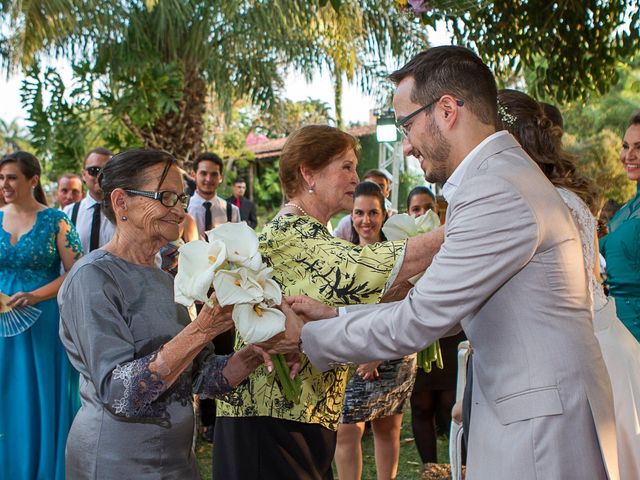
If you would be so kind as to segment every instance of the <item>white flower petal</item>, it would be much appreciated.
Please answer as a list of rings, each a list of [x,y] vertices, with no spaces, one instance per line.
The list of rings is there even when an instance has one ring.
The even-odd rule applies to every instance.
[[[415,222],[418,233],[425,233],[431,231],[440,226],[440,218],[433,210],[429,210],[423,215],[415,219]]]
[[[252,256],[247,258],[241,257],[240,259],[236,258],[236,263],[240,266],[244,267],[253,271],[257,271],[261,269],[264,264],[262,262],[262,258],[260,253],[256,253],[256,254]]]
[[[224,243],[220,242],[209,243],[199,240],[195,240],[184,245],[179,249],[178,272],[174,281],[174,291],[175,301],[186,306],[190,306],[197,300],[205,302],[208,297],[208,292],[212,284],[215,272],[226,260],[226,249]]]
[[[259,243],[258,238],[254,230],[247,225],[245,221],[238,223],[225,223],[208,232],[207,235],[210,241],[219,240],[225,244],[227,253],[228,260],[253,270],[258,270],[262,262],[260,255],[258,251]]]
[[[259,282],[255,273],[251,272],[244,268],[234,270],[221,270],[216,273],[213,282],[216,295],[218,301],[222,306],[245,303],[260,303],[263,299],[263,289]]]
[[[279,305],[282,301],[282,293],[279,284],[274,280],[271,277],[273,269],[265,267],[257,273],[257,280],[263,290],[264,301],[270,305]]]
[[[385,235],[388,240],[401,240],[416,235],[418,232],[414,218],[407,214],[395,214],[388,219],[383,226],[382,229]]]
[[[285,330],[285,316],[281,311],[274,308],[265,307],[263,303],[259,305],[245,304],[239,304],[234,307],[232,315],[235,325],[240,335],[246,343],[258,343],[270,339],[275,335]]]

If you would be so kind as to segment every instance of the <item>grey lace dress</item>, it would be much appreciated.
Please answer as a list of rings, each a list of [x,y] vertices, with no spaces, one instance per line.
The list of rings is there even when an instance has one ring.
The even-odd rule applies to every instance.
[[[199,477],[192,445],[194,422],[192,399],[194,393],[209,396],[227,393],[230,389],[221,373],[229,357],[217,356],[205,349],[170,388],[148,368],[162,346],[184,328],[190,320],[187,309],[173,302],[173,281],[170,275],[157,268],[132,264],[103,250],[96,250],[76,263],[61,287],[58,297],[61,317],[60,336],[72,364],[80,373],[81,408],[75,418],[68,437],[66,455],[66,474],[68,479],[191,479]]]

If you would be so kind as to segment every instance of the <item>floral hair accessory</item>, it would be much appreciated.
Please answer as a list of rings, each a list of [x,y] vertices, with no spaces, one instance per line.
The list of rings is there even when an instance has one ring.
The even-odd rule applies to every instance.
[[[504,104],[499,101],[498,100],[497,107],[498,116],[503,125],[507,126],[507,127],[511,128],[515,127],[517,122],[517,118],[513,115],[508,112]]]

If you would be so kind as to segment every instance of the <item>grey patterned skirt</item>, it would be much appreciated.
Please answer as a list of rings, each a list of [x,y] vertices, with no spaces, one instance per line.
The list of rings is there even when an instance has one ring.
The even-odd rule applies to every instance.
[[[410,395],[414,384],[416,373],[416,355],[414,354],[397,360],[385,361],[378,367],[379,378],[372,381],[365,381],[358,375],[354,373],[347,384],[341,423],[353,423],[362,422],[397,414],[402,413],[405,402]]]

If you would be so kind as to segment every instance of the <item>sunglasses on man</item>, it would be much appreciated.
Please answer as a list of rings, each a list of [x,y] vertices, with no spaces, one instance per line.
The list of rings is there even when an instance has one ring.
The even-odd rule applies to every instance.
[[[102,170],[102,167],[96,166],[89,166],[91,167],[86,167],[85,169],[89,175],[93,177],[97,177]]]

